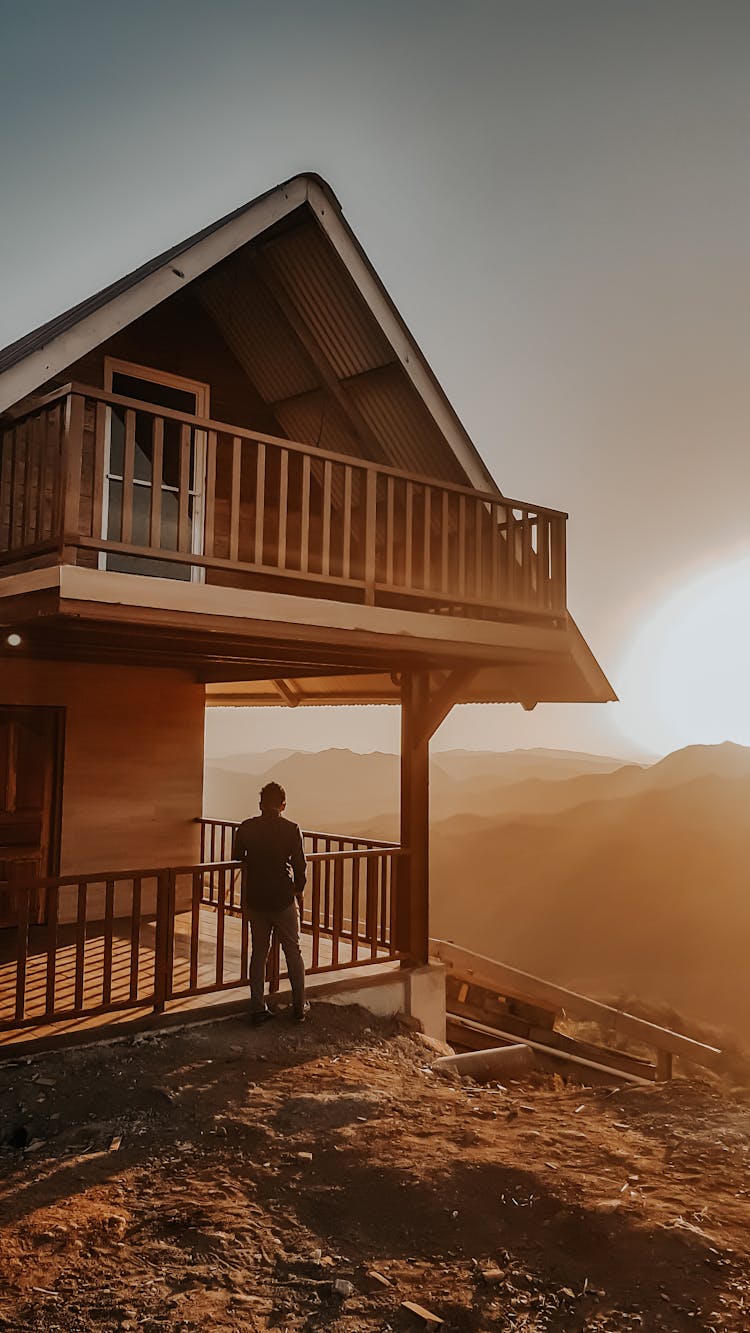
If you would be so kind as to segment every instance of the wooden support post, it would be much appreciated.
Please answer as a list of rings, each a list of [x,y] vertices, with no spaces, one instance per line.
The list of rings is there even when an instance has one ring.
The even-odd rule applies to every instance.
[[[449,671],[431,691],[431,672],[424,670],[403,673],[401,683],[401,812],[400,843],[406,854],[398,860],[395,924],[395,947],[408,965],[427,963],[429,954],[429,741],[478,669],[473,666]]]
[[[656,1050],[656,1079],[658,1082],[671,1080],[673,1076],[673,1057],[671,1052],[660,1049]]]
[[[429,672],[404,672],[402,682],[401,773],[401,844],[409,853],[402,861],[398,879],[398,897],[396,911],[396,946],[408,964],[425,964],[428,958],[429,928],[429,734],[425,734],[424,718],[429,700]]]
[[[157,874],[156,885],[156,910],[154,956],[154,983],[153,1012],[163,1013],[170,988],[169,980],[170,936],[173,923],[170,919],[170,903],[171,895],[170,872],[162,871]]]

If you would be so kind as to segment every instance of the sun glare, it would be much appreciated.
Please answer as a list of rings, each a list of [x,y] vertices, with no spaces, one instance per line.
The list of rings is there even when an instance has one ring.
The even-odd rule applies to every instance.
[[[619,725],[629,738],[649,751],[662,753],[691,744],[712,744],[728,740],[750,746],[750,556],[701,577],[658,606],[644,623],[615,679],[621,703],[617,708]]]

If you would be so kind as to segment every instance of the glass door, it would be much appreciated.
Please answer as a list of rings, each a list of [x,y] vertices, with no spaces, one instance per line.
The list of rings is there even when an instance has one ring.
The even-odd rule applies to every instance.
[[[128,449],[125,407],[113,405],[109,408],[105,460],[103,519],[103,538],[142,548],[158,545],[162,558],[116,552],[101,553],[100,567],[115,571],[196,581],[204,578],[204,569],[168,557],[170,551],[197,554],[202,553],[205,462],[205,433],[167,416],[158,416],[159,407],[205,418],[209,411],[209,386],[146,367],[109,359],[105,360],[105,388],[112,393],[144,403],[144,410],[134,412],[132,440]],[[152,542],[154,514],[158,525],[158,543]],[[127,525],[123,520],[127,504]],[[146,405],[155,407],[155,415]]]

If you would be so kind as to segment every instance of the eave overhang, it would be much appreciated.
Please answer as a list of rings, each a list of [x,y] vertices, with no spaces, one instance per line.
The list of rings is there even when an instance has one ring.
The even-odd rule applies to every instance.
[[[397,703],[400,697],[400,672],[415,669],[443,672],[470,667],[473,671],[456,702],[519,702],[529,709],[540,702],[602,702],[616,697],[575,625],[566,617],[553,626],[472,620],[294,596],[61,566],[10,576],[0,581],[0,623],[6,628],[1,657],[84,661],[181,668],[206,685],[207,703],[213,706]],[[9,631],[20,633],[22,643],[15,649],[6,644]]]

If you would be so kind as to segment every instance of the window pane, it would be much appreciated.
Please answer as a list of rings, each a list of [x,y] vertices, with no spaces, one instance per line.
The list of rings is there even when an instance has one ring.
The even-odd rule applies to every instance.
[[[146,546],[150,545],[150,522],[151,488],[146,486],[133,486],[132,544]]]
[[[109,500],[107,524],[107,540],[116,541],[121,540],[122,524],[122,497],[123,487],[121,481],[109,481]]]
[[[124,459],[124,409],[115,407],[111,411],[111,428],[109,473],[118,476],[122,476]]]

